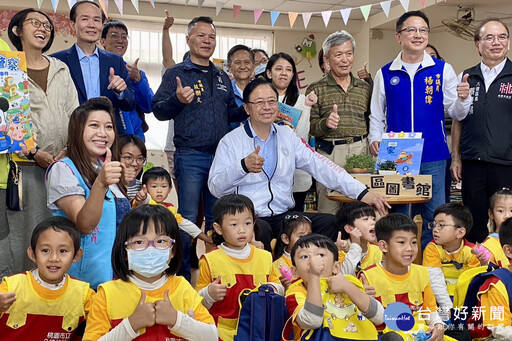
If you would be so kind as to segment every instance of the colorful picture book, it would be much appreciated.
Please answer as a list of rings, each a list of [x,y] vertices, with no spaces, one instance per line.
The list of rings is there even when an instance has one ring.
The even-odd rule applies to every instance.
[[[35,147],[32,125],[29,95],[29,84],[28,80],[25,53],[23,52],[0,51],[0,86],[1,90],[0,103],[0,153],[11,153],[17,151],[21,151],[21,146],[25,145],[29,150]]]
[[[388,161],[393,161],[396,165],[396,171],[402,175],[418,175],[420,170],[421,161],[424,139],[423,141],[421,133],[399,132],[401,133],[388,132],[390,133],[383,133],[377,158],[376,169],[379,170],[379,164]]]
[[[286,104],[279,102],[278,105],[278,110],[277,119],[278,121],[290,126],[291,127],[295,130],[297,126],[300,116],[302,112],[298,109]]]

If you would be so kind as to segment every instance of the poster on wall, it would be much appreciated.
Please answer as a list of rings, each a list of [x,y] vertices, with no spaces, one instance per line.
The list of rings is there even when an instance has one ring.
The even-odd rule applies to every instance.
[[[17,151],[21,151],[21,146],[25,145],[29,150],[35,147],[33,136],[29,96],[29,84],[28,80],[25,53],[23,52],[0,51],[0,86],[1,90],[0,103],[0,153],[12,153]]]

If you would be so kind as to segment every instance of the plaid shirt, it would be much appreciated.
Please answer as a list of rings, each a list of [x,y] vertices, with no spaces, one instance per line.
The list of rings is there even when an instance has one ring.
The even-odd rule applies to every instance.
[[[318,97],[318,103],[312,106],[310,120],[311,124],[309,133],[313,136],[323,138],[342,138],[362,136],[368,134],[368,120],[370,113],[370,104],[372,89],[366,82],[356,78],[351,74],[351,81],[347,92],[340,86],[330,72],[327,76],[316,82],[310,85],[306,91],[308,95],[313,89]],[[334,104],[338,105],[338,113],[340,120],[337,129],[331,129],[326,126],[327,119],[331,113]]]

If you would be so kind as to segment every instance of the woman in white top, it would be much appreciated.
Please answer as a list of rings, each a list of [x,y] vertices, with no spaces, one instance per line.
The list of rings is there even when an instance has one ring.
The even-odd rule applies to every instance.
[[[309,139],[310,121],[310,114],[311,106],[317,102],[317,97],[313,91],[306,96],[300,93],[297,84],[297,71],[294,60],[290,55],[280,52],[271,56],[267,64],[266,71],[266,77],[278,91],[279,97],[279,102],[286,104],[300,110],[302,112],[296,128],[296,134],[307,143]],[[296,170],[294,174],[293,196],[295,201],[295,211],[304,211],[304,202],[307,192],[312,184],[312,177],[307,173],[301,170]]]

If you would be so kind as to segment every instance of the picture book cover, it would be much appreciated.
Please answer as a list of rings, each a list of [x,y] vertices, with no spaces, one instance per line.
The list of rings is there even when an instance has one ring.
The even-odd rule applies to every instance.
[[[291,127],[295,130],[297,127],[298,122],[302,112],[298,109],[286,104],[279,102],[278,105],[277,121],[282,122],[287,125]]]
[[[28,80],[25,53],[23,52],[0,51],[0,86],[1,90],[0,103],[0,153],[11,153],[17,151],[21,151],[21,145],[25,145],[29,150],[35,147],[33,135],[29,96],[29,84]]]
[[[388,161],[393,161],[396,165],[396,171],[402,175],[419,175],[424,140],[422,138],[421,133],[403,133],[405,132],[395,133],[392,132],[388,133],[384,133],[380,144],[378,156],[377,155],[376,169],[379,170],[379,164]]]

